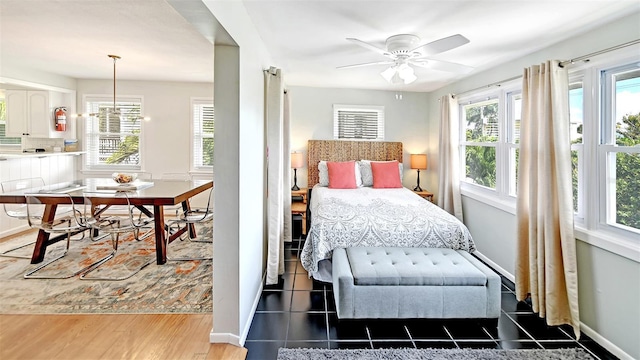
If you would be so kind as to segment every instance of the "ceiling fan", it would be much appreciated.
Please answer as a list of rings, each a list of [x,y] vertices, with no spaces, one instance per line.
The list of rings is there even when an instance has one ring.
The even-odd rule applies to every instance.
[[[436,70],[457,73],[466,73],[474,69],[465,65],[432,59],[431,56],[459,47],[469,42],[467,38],[459,34],[454,35],[437,40],[424,44],[420,44],[421,39],[418,36],[409,34],[398,34],[390,37],[386,39],[384,49],[355,38],[347,38],[347,40],[358,45],[375,52],[388,58],[388,60],[348,65],[338,67],[338,69],[350,68],[374,65],[389,65],[391,66],[380,74],[389,82],[409,84],[417,79],[414,73],[414,69],[410,65]]]

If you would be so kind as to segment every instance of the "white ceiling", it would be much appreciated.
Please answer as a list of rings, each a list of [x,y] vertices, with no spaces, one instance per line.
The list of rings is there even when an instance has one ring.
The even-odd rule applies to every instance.
[[[382,1],[351,0],[335,1],[284,1],[242,1],[273,59],[273,65],[282,69],[288,86],[340,87],[418,91],[431,91],[458,79],[463,75],[417,68],[418,81],[409,85],[390,85],[378,74],[387,67],[383,65],[337,70],[338,66],[386,59],[382,56],[349,42],[345,38],[352,37],[384,47],[384,40],[391,35],[406,33],[420,36],[425,43],[458,33],[468,38],[470,43],[433,57],[437,59],[471,66],[475,69],[466,76],[535,51],[623,16],[640,10],[640,0],[557,0],[553,1],[497,0],[464,0]],[[0,0],[0,37],[1,67],[7,66],[31,68],[76,78],[99,79],[112,79],[112,63],[107,54],[121,55],[117,70],[120,79],[208,82],[213,78],[212,37],[218,42],[232,42],[216,29],[216,20],[204,11],[201,1],[188,0]],[[188,21],[180,14],[187,14]]]

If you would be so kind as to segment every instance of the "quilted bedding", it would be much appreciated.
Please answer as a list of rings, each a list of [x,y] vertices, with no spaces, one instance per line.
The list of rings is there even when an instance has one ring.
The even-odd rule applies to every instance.
[[[357,189],[332,189],[318,185],[313,188],[310,201],[311,223],[301,256],[302,265],[312,276],[319,271],[319,261],[330,259],[335,248],[341,248],[365,246],[384,247],[416,247],[449,248],[458,250],[475,251],[475,244],[466,226],[450,214],[406,188],[380,189],[368,187],[361,187]]]

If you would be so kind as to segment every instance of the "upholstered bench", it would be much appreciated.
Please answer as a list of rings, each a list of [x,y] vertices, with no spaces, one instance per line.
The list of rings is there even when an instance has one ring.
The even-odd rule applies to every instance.
[[[466,251],[437,248],[392,248],[355,247],[344,249],[335,249],[332,258],[332,281],[338,319],[383,318],[441,318],[445,319],[468,318],[493,319],[492,323],[497,324],[501,306],[501,281],[497,274]]]

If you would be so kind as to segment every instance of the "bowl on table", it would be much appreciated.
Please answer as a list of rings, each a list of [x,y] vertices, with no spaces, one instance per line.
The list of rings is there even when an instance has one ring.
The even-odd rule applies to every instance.
[[[135,173],[117,173],[117,172],[112,174],[112,178],[116,183],[123,184],[128,184],[134,182],[137,178],[137,174]]]

